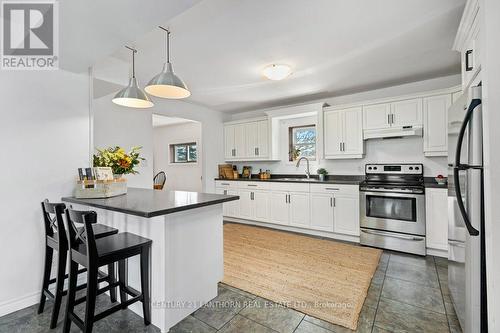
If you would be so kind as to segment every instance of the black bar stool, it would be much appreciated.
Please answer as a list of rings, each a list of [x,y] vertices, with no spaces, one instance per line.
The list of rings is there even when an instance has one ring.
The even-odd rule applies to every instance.
[[[97,214],[93,211],[78,211],[66,208],[66,228],[70,251],[70,266],[68,300],[63,332],[69,333],[72,321],[86,333],[92,332],[93,323],[138,301],[142,302],[144,322],[145,326],[150,324],[149,269],[149,259],[152,240],[130,233],[120,233],[103,238],[96,239],[93,228],[97,220]],[[126,284],[125,260],[136,255],[140,256],[141,293]],[[101,294],[117,286],[120,288],[120,303],[98,314],[94,314],[97,295]],[[119,281],[113,281],[108,286],[99,289],[98,278],[98,268],[105,265],[113,264],[119,261]],[[86,296],[76,299],[78,268],[78,264],[87,268],[87,291]],[[85,316],[84,321],[74,313],[74,306],[86,302]],[[84,223],[84,228],[80,231],[75,227],[75,223]],[[127,300],[127,294],[133,297]]]
[[[66,207],[64,203],[51,203],[46,199],[41,203],[45,228],[46,239],[45,254],[45,261],[41,295],[38,310],[38,314],[43,313],[45,302],[47,297],[54,301],[54,305],[50,325],[51,330],[56,327],[59,312],[63,295],[67,294],[67,290],[63,289],[65,279],[69,276],[66,273],[67,255],[69,247],[63,220],[64,211]],[[117,229],[100,224],[96,224],[94,227],[96,238],[100,238],[119,233]],[[107,281],[109,284],[111,279],[115,280],[115,267],[111,263],[108,267],[108,274],[106,275],[100,272],[100,282]],[[58,264],[56,278],[50,279],[53,259],[55,249],[57,252],[57,260]],[[110,290],[111,301],[116,302],[116,287]],[[55,291],[54,295],[49,289],[49,285],[55,283]],[[84,284],[77,287],[78,290],[83,289],[87,286]],[[87,269],[81,269],[77,273],[83,273]]]

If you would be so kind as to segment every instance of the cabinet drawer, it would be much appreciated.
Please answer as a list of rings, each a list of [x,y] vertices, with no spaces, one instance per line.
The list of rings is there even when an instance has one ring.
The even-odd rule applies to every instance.
[[[241,181],[239,182],[239,188],[244,189],[250,189],[248,190],[257,189],[261,190],[259,189],[265,190],[269,188],[269,183],[256,181]]]
[[[216,180],[215,183],[216,188],[238,188],[239,186],[237,181],[230,181]]]
[[[309,192],[309,184],[292,183],[286,182],[280,183],[282,182],[274,182],[267,185],[269,185],[269,189],[273,191],[296,192]]]
[[[312,184],[311,183],[310,188],[311,193],[337,193],[341,192],[346,194],[350,194],[357,195],[359,191],[359,186],[357,185],[335,184]]]

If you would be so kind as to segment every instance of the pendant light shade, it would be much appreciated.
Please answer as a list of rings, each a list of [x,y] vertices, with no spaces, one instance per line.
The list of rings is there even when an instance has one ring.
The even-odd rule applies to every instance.
[[[135,108],[149,108],[154,106],[153,102],[150,99],[145,92],[141,90],[138,84],[137,80],[135,76],[135,53],[138,51],[127,46],[125,47],[132,51],[132,77],[130,78],[128,86],[118,92],[113,99],[112,102],[118,105]]]
[[[150,80],[149,84],[145,87],[145,91],[149,94],[158,97],[173,99],[180,99],[189,97],[191,94],[186,85],[176,74],[174,74],[172,65],[170,62],[170,54],[169,39],[170,31],[162,27],[158,27],[166,32],[166,61],[161,72]]]

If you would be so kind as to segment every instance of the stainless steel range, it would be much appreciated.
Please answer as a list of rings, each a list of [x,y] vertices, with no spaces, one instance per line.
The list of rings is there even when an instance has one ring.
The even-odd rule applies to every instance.
[[[366,164],[365,169],[365,180],[360,185],[360,244],[421,255],[426,255],[425,228],[425,193],[422,164]]]

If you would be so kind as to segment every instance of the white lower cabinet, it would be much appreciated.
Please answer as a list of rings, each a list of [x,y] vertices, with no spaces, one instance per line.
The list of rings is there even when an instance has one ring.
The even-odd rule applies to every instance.
[[[334,232],[344,234],[356,236],[360,236],[359,221],[359,194],[347,193],[343,193],[343,191],[339,191],[334,193],[334,210]]]
[[[289,214],[288,196],[288,192],[284,191],[271,191],[269,197],[269,206],[270,204],[269,212],[269,222],[278,224],[287,225],[289,224],[289,220],[290,212]]]
[[[251,190],[245,189],[240,189],[239,192],[240,199],[239,202],[239,217],[242,218],[246,219],[250,219],[254,218],[255,215],[254,210],[255,212],[252,197],[253,197],[252,192]]]
[[[426,247],[433,249],[447,251],[448,249],[448,213],[447,209],[448,205],[448,196],[447,189],[435,188],[426,188],[425,200],[426,204]]]
[[[228,181],[222,182],[216,181],[216,193],[240,196],[240,200],[224,203],[224,216],[306,229],[333,233],[338,234],[359,237],[359,189],[357,185],[331,184],[305,184],[273,182],[274,183],[238,181]]]
[[[310,227],[312,229],[333,232],[334,226],[333,194],[327,193],[311,193],[310,198],[310,222],[311,220]]]
[[[300,227],[308,228],[310,224],[309,222],[310,200],[310,194],[301,192],[290,192],[288,200],[289,202],[290,215],[289,217],[290,225]]]

